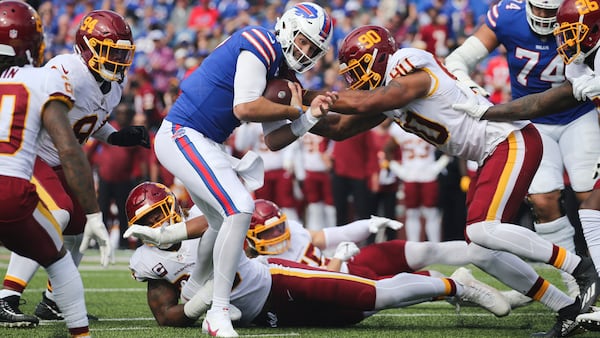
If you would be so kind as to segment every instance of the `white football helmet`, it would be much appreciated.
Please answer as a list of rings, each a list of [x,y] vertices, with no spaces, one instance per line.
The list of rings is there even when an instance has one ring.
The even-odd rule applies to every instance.
[[[284,13],[281,18],[278,18],[275,28],[277,39],[281,44],[286,61],[289,67],[297,72],[302,73],[312,68],[320,58],[326,54],[329,48],[333,29],[333,24],[330,16],[325,12],[323,8],[316,4],[307,2],[303,2],[295,5]],[[294,48],[301,50],[295,43],[295,39],[300,33],[310,40],[319,49],[312,55],[303,54],[297,59],[294,55]]]
[[[550,17],[546,17],[538,16],[533,13],[532,7],[535,7],[548,10],[552,10],[556,11],[564,0],[527,0],[526,12],[528,23],[531,29],[536,33],[540,35],[549,35],[553,33],[553,29],[557,21],[556,18],[556,14]]]

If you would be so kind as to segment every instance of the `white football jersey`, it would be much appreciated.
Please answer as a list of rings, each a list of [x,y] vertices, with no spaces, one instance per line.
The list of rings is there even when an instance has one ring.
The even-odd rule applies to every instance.
[[[288,250],[280,254],[275,255],[271,255],[268,257],[275,257],[289,260],[315,267],[323,267],[326,263],[326,259],[320,249],[316,247],[312,244],[312,237],[309,231],[303,227],[301,223],[289,219],[287,222],[290,232],[290,244]]]
[[[129,267],[133,278],[138,281],[144,282],[150,279],[163,279],[181,288],[190,275],[196,261],[199,239],[186,240],[181,242],[181,247],[176,251],[161,250],[155,246],[143,245],[137,248],[130,259]]]
[[[401,150],[402,157],[401,161],[402,165],[406,170],[406,175],[403,181],[412,182],[429,182],[437,180],[438,172],[434,166],[435,160],[435,147],[421,138],[404,130],[397,124],[391,124],[389,132],[399,146]]]
[[[58,100],[65,102],[68,106],[72,106],[74,100],[70,82],[71,77],[62,77],[61,73],[52,69],[25,67],[13,67],[4,71],[0,76],[0,175],[17,177],[30,180],[32,175],[35,158],[38,150],[39,134],[43,132],[41,115],[42,109],[49,101]]]
[[[391,117],[405,130],[417,135],[447,154],[469,160],[473,160],[481,164],[494,149],[501,142],[512,132],[523,128],[530,121],[498,122],[476,119],[463,112],[456,111],[452,107],[453,103],[464,101],[468,98],[460,88],[460,83],[428,52],[413,48],[402,48],[395,52],[388,60],[385,80],[387,85],[396,76],[404,76],[418,69],[425,71],[429,74],[432,80],[430,90],[427,97],[415,100],[400,109],[395,109],[384,114]],[[493,105],[482,96],[478,96],[481,104]]]
[[[84,144],[90,136],[105,142],[110,134],[116,130],[110,124],[106,123],[112,110],[118,105],[121,99],[123,89],[122,84],[111,82],[111,89],[107,94],[103,94],[98,83],[82,59],[77,54],[65,54],[54,57],[43,68],[54,68],[70,78],[76,101],[68,116],[75,135],[80,144]],[[51,166],[56,166],[60,164],[57,151],[49,136],[44,132],[41,136],[41,141],[38,155]]]

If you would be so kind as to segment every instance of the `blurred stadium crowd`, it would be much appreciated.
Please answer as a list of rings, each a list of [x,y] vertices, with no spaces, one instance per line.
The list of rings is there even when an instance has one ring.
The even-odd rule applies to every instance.
[[[136,46],[135,58],[129,74],[121,105],[114,111],[110,122],[118,129],[127,125],[145,125],[153,133],[177,96],[179,82],[198,66],[210,52],[236,30],[247,25],[259,25],[273,30],[277,18],[295,1],[261,0],[57,0],[53,1],[29,1],[41,14],[46,34],[46,60],[58,54],[73,51],[74,33],[83,15],[94,9],[111,9],[123,15],[131,26]],[[482,22],[489,7],[496,0],[333,0],[318,2],[335,18],[332,48],[316,67],[298,77],[304,87],[311,89],[338,89],[345,86],[337,71],[337,50],[344,36],[357,26],[371,24],[384,26],[392,32],[398,45],[426,49],[442,59],[472,33]],[[331,193],[347,202],[363,202],[363,206],[340,209],[331,196],[324,198],[326,204],[337,206],[338,214],[334,225],[344,224],[353,218],[365,218],[372,214],[403,219],[401,182],[396,178],[384,183],[386,190],[370,181],[372,174],[382,169],[381,160],[376,156],[387,137],[385,130],[375,130],[341,142],[317,139],[327,171],[339,176],[348,176],[364,188],[349,198],[352,192],[336,192],[335,184]],[[186,192],[157,161],[152,149],[107,146],[92,142],[85,147],[97,174],[99,200],[106,218],[105,223],[123,232],[127,223],[123,205],[128,193],[137,183],[147,180],[160,182],[172,187],[185,204]],[[454,159],[440,175],[439,206],[442,211],[442,240],[461,239],[464,223],[464,185],[461,191],[460,180],[468,174],[464,165]],[[475,71],[473,78],[490,92],[493,103],[505,102],[510,96],[507,61],[501,51],[490,55]],[[283,207],[294,207],[302,216],[307,205],[301,190],[296,184],[295,206],[288,206],[276,196],[260,196],[274,201]],[[381,191],[393,197],[395,207],[384,212],[376,202]],[[121,239],[120,248],[134,248],[133,244]],[[231,139],[231,151],[243,153],[246,149],[239,149]],[[354,156],[344,156],[350,148]],[[356,148],[358,142],[368,147]],[[398,234],[386,234],[392,238]]]

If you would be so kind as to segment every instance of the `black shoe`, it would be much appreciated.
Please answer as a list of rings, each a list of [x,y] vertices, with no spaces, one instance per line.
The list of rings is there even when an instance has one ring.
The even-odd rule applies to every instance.
[[[540,332],[532,334],[531,337],[567,337],[581,333],[586,331],[577,323],[576,318],[578,316],[581,306],[581,302],[578,296],[574,303],[559,310],[556,323],[549,331],[545,332]]]
[[[580,298],[582,303],[580,313],[584,313],[588,311],[590,307],[595,304],[600,294],[600,281],[596,269],[590,257],[581,257],[581,261],[572,274],[580,288]]]
[[[7,327],[34,327],[39,324],[39,320],[34,316],[22,313],[19,308],[20,297],[15,295],[6,297],[0,299],[0,326]]]
[[[34,312],[36,316],[43,320],[50,320],[54,321],[65,320],[60,310],[55,302],[46,297],[45,292],[42,292],[43,297],[36,307]]]

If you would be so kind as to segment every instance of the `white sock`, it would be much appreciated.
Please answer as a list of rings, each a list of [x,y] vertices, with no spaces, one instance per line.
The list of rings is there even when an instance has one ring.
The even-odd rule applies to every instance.
[[[25,257],[19,255],[15,253],[11,253],[8,268],[6,273],[5,278],[13,281],[25,288],[31,280],[33,276],[39,267],[39,264],[35,261]]]
[[[336,219],[337,211],[335,207],[336,206],[326,204],[324,205],[325,221],[325,227],[334,227],[336,224]]]
[[[252,215],[248,213],[240,213],[231,215],[225,218],[217,236],[213,253],[214,279],[214,292],[212,309],[221,309],[229,306],[230,300],[231,290],[236,272],[243,248],[243,243],[245,239]]]
[[[427,236],[427,240],[431,242],[441,242],[441,219],[439,210],[435,207],[421,207],[421,211],[425,219],[425,231]]]
[[[600,223],[600,211],[591,209],[579,209],[579,216],[581,221],[583,232],[588,248],[590,256],[592,259],[599,274],[600,274],[600,227],[598,226]]]
[[[420,210],[415,208],[406,209],[405,214],[406,216],[405,221],[405,225],[406,239],[409,241],[421,241],[421,227]]]
[[[53,287],[53,293],[55,300],[63,315],[68,328],[88,327],[88,323],[87,312],[85,304],[83,284],[78,271],[72,260],[71,254],[67,251],[67,254],[57,261],[46,268],[48,275]]]

